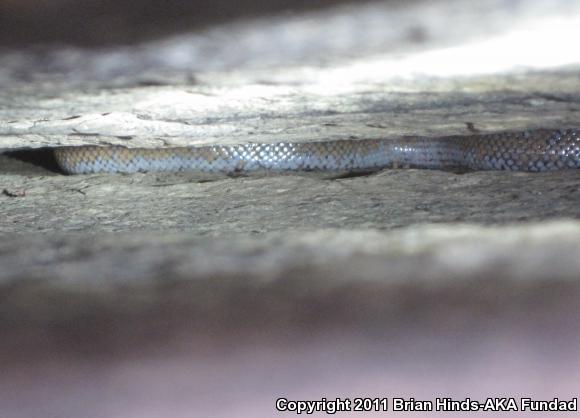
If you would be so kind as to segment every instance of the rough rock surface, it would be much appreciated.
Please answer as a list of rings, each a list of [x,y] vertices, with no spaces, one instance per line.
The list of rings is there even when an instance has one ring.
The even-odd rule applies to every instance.
[[[4,176],[0,229],[5,233],[31,233],[126,231],[185,231],[201,235],[221,235],[233,233],[262,233],[276,231],[309,230],[321,228],[370,229],[386,230],[420,223],[471,222],[486,224],[538,221],[580,217],[580,174],[576,170],[563,173],[473,173],[459,174],[420,170],[390,170],[375,175],[340,179],[325,179],[314,176],[278,176],[259,178],[220,179],[201,183],[184,175],[147,175],[36,176],[16,174]]]
[[[534,0],[521,7],[512,1],[438,2],[364,3],[284,17],[276,16],[220,25],[199,32],[133,46],[95,49],[56,47],[0,51],[0,149],[11,152],[0,156],[0,417],[190,417],[273,416],[275,398],[311,399],[364,396],[434,399],[438,395],[485,398],[489,396],[577,397],[580,332],[580,171],[539,174],[494,172],[458,173],[415,170],[395,170],[342,179],[295,175],[253,178],[208,178],[185,174],[163,174],[63,176],[50,162],[50,146],[87,143],[160,146],[226,142],[387,138],[408,135],[431,136],[544,127],[580,127],[580,60],[576,45],[579,10],[572,2]]]

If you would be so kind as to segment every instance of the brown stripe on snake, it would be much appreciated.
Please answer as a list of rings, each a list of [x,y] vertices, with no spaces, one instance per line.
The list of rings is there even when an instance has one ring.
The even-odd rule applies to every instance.
[[[250,143],[235,145],[219,145],[199,147],[181,147],[150,149],[113,146],[104,147],[96,146],[62,147],[55,148],[55,157],[61,168],[68,174],[197,171],[210,173],[247,174],[258,171],[273,172],[312,171],[347,173],[367,172],[388,168],[418,168],[452,170],[504,170],[536,172],[580,168],[580,129],[551,130],[537,129],[520,132],[510,132],[429,138],[423,137],[409,137],[397,139],[341,140],[321,142],[289,143]]]

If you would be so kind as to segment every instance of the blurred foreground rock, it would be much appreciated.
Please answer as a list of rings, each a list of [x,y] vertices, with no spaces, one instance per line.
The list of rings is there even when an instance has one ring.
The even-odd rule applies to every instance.
[[[278,397],[315,400],[324,397],[411,397],[433,400],[437,396],[483,398],[490,396],[524,396],[545,399],[575,397],[578,392],[579,311],[580,222],[563,222],[534,226],[486,228],[463,225],[412,228],[388,233],[340,230],[202,239],[185,234],[22,237],[0,244],[1,322],[0,365],[4,373],[0,385],[0,409],[4,416],[72,416],[100,417],[208,415],[217,416],[275,416],[274,403]]]

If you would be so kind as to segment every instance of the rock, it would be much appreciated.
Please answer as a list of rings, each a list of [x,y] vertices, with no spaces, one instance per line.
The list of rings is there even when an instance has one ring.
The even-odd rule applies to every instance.
[[[579,9],[566,1],[529,1],[525,8],[490,0],[472,3],[446,0],[433,5],[423,2],[353,4],[286,17],[272,16],[221,24],[189,34],[145,42],[131,47],[115,45],[95,49],[50,46],[0,50],[0,149],[10,152],[0,156],[0,350],[0,416],[114,417],[273,416],[276,398],[311,400],[340,397],[413,397],[424,401],[442,393],[459,399],[524,394],[541,400],[578,395],[580,276],[580,172],[527,173],[394,170],[350,178],[304,175],[229,178],[179,174],[64,176],[51,162],[51,146],[107,143],[150,147],[228,143],[435,136],[533,128],[578,127],[580,104],[579,63],[576,47]]]

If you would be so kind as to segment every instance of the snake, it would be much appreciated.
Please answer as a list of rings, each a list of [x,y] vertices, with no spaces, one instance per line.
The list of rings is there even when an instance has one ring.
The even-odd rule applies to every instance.
[[[130,148],[116,145],[106,146],[61,146],[54,149],[55,159],[65,173],[73,174],[200,171],[206,173],[222,173],[230,175],[243,175],[260,171],[271,173],[307,171],[353,173],[378,171],[387,168],[414,168],[448,170],[501,170],[539,172],[580,168],[580,129],[533,129],[519,132],[505,132],[434,137],[411,136],[394,139],[355,139],[308,142],[246,143],[241,144],[155,148]]]

